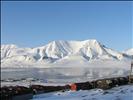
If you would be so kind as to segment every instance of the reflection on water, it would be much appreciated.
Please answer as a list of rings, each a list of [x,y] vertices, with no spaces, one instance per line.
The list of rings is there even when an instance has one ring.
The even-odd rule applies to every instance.
[[[1,78],[2,80],[11,78],[12,79],[30,78],[32,78],[44,80],[50,80],[54,79],[55,80],[56,78],[56,81],[66,81],[70,80],[73,81],[82,80],[86,80],[98,78],[114,76],[128,75],[128,72],[130,71],[123,69],[118,69],[102,68],[103,69],[97,68],[17,68],[15,69],[1,69]]]

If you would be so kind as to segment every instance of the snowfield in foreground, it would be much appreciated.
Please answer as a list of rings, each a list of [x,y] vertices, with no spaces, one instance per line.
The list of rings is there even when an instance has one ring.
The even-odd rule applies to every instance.
[[[36,94],[33,98],[33,100],[133,100],[133,85],[125,85],[127,86],[122,86],[113,88],[109,90],[95,89],[90,90],[86,91],[88,90],[73,91],[57,92],[43,94],[37,95]]]

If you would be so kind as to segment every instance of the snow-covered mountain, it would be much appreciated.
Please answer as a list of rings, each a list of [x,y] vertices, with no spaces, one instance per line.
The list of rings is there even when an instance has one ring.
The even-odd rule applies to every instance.
[[[129,49],[125,51],[123,52],[128,55],[132,55],[133,57],[133,48],[132,48],[130,49]]]
[[[41,47],[31,48],[21,48],[17,46],[12,44],[10,45],[1,45],[1,60],[2,66],[4,66],[10,64],[17,64],[15,63],[19,62],[19,64],[24,64],[43,63],[52,63],[61,62],[73,59],[78,62],[79,61],[87,62],[95,60],[128,60],[132,59],[133,49],[129,50],[128,52],[122,53],[109,48],[100,43],[96,40],[94,40],[90,39],[92,40],[78,41],[53,41],[46,45]]]

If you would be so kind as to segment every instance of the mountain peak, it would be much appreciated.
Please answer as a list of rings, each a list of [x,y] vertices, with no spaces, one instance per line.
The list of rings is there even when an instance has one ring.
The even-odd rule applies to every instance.
[[[13,44],[9,45],[0,45],[2,46],[1,51],[1,58],[3,62],[8,62],[9,60],[12,64],[13,60],[15,62],[18,60],[22,62],[22,63],[25,61],[40,61],[44,62],[46,61],[51,62],[55,62],[64,58],[66,58],[66,57],[75,59],[75,57],[79,56],[79,58],[83,58],[87,60],[87,61],[97,59],[103,60],[108,59],[108,60],[111,59],[117,60],[128,59],[128,56],[123,55],[123,53],[118,52],[114,50],[107,48],[95,39],[88,39],[90,40],[78,41],[65,41],[61,40],[57,41],[53,41],[46,45],[41,47],[31,48],[20,48]],[[132,51],[131,49],[130,51]]]
[[[84,42],[99,42],[95,39],[86,39],[88,40],[84,40]]]

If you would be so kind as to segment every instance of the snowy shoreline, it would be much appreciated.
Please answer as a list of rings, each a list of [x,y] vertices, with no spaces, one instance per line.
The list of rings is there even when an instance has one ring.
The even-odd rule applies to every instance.
[[[43,99],[48,100],[133,100],[133,85],[124,85],[126,86],[115,87],[111,89],[107,90],[97,89],[87,90],[73,91],[57,92],[43,94],[37,95],[34,96],[32,100],[45,100]]]

